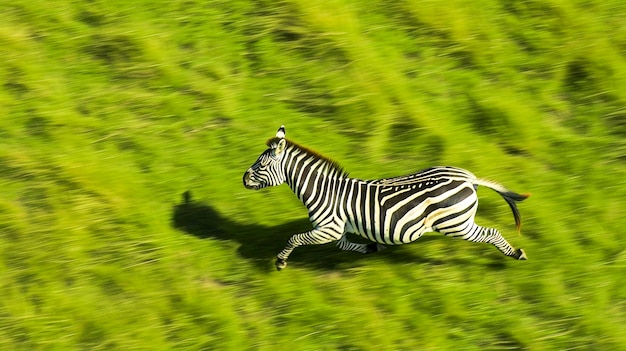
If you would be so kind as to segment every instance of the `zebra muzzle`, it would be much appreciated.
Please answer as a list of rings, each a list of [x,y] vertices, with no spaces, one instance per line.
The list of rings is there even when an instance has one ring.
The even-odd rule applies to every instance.
[[[253,181],[251,175],[252,171],[249,169],[244,173],[243,178],[243,184],[247,189],[258,190],[260,184],[257,182]]]

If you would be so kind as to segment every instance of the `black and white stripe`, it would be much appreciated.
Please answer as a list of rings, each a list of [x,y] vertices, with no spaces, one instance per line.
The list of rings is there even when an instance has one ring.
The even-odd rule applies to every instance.
[[[336,241],[340,249],[365,253],[379,251],[387,245],[405,244],[416,240],[427,232],[436,231],[448,236],[456,237],[475,242],[486,242],[494,245],[504,254],[520,260],[527,259],[523,249],[514,249],[496,229],[478,226],[474,221],[478,203],[476,187],[480,185],[488,187],[498,192],[511,207],[518,229],[520,225],[520,216],[515,203],[528,197],[510,191],[497,183],[477,178],[467,170],[451,167],[434,167],[406,176],[376,180],[362,180],[350,177],[337,163],[310,150],[286,140],[284,126],[280,127],[275,137],[268,141],[269,147],[245,173],[243,180],[247,188],[256,190],[286,182],[307,208],[314,228],[308,232],[292,235],[285,248],[278,254],[276,265],[279,270],[283,268],[290,253],[299,245],[320,244]],[[347,232],[357,234],[371,240],[371,244],[351,243],[346,236]]]

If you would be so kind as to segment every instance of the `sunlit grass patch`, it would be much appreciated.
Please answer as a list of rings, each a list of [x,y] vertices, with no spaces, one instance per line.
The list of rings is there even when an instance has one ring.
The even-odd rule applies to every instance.
[[[322,4],[303,1],[103,2],[49,4],[41,1],[4,5],[0,34],[0,186],[0,297],[0,349],[212,349],[305,350],[334,349],[618,349],[623,347],[625,250],[621,238],[625,189],[624,56],[623,4],[616,1],[573,3],[565,1],[428,1],[368,2],[336,0]],[[287,187],[251,192],[242,187],[242,175],[281,124],[286,125],[288,137],[338,161],[357,178],[380,178],[409,173],[434,165],[455,165],[532,196],[520,205],[523,225],[519,236],[508,207],[496,193],[481,188],[477,222],[499,228],[507,239],[528,252],[528,262],[505,261],[494,248],[430,233],[414,243],[366,256],[338,251],[334,245],[298,248],[287,270],[276,273],[271,262],[291,234],[309,229],[305,210]]]

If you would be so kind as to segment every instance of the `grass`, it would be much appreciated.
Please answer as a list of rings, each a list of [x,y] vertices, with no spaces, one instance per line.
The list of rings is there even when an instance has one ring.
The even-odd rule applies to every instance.
[[[624,5],[618,1],[375,1],[334,0],[319,4],[308,1],[95,1],[85,2],[10,1],[1,4],[0,43],[0,185],[0,347],[4,350],[196,350],[205,349],[384,350],[445,349],[614,350],[626,348],[626,293],[623,200],[626,196],[626,75]],[[280,125],[285,123],[289,137],[339,161],[354,177],[377,178],[404,174],[436,164],[459,166],[533,196],[520,206],[524,223],[521,237],[515,234],[514,222],[505,203],[495,193],[480,189],[479,224],[498,227],[515,246],[523,247],[531,258],[525,263],[506,259],[491,247],[429,235],[414,243],[366,256],[338,251],[333,245],[296,249],[285,272],[273,272],[272,260],[291,234],[309,229],[304,208],[285,186],[252,193],[242,187],[241,176]]]

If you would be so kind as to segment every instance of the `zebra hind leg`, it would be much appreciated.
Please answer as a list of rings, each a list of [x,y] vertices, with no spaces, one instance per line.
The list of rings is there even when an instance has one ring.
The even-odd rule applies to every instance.
[[[527,260],[526,252],[522,249],[516,249],[506,241],[506,240],[497,229],[493,228],[483,227],[474,224],[469,229],[462,237],[463,239],[474,242],[484,242],[492,244],[497,248],[505,255],[518,260]]]
[[[347,234],[344,233],[341,238],[337,243],[337,245],[341,250],[358,252],[366,254],[377,252],[382,250],[386,248],[385,246],[377,243],[371,243],[367,244],[357,243],[350,242],[347,238]]]
[[[372,253],[376,252],[381,251],[387,248],[386,246],[381,244],[375,243],[371,243],[366,245],[368,250],[366,253]]]

